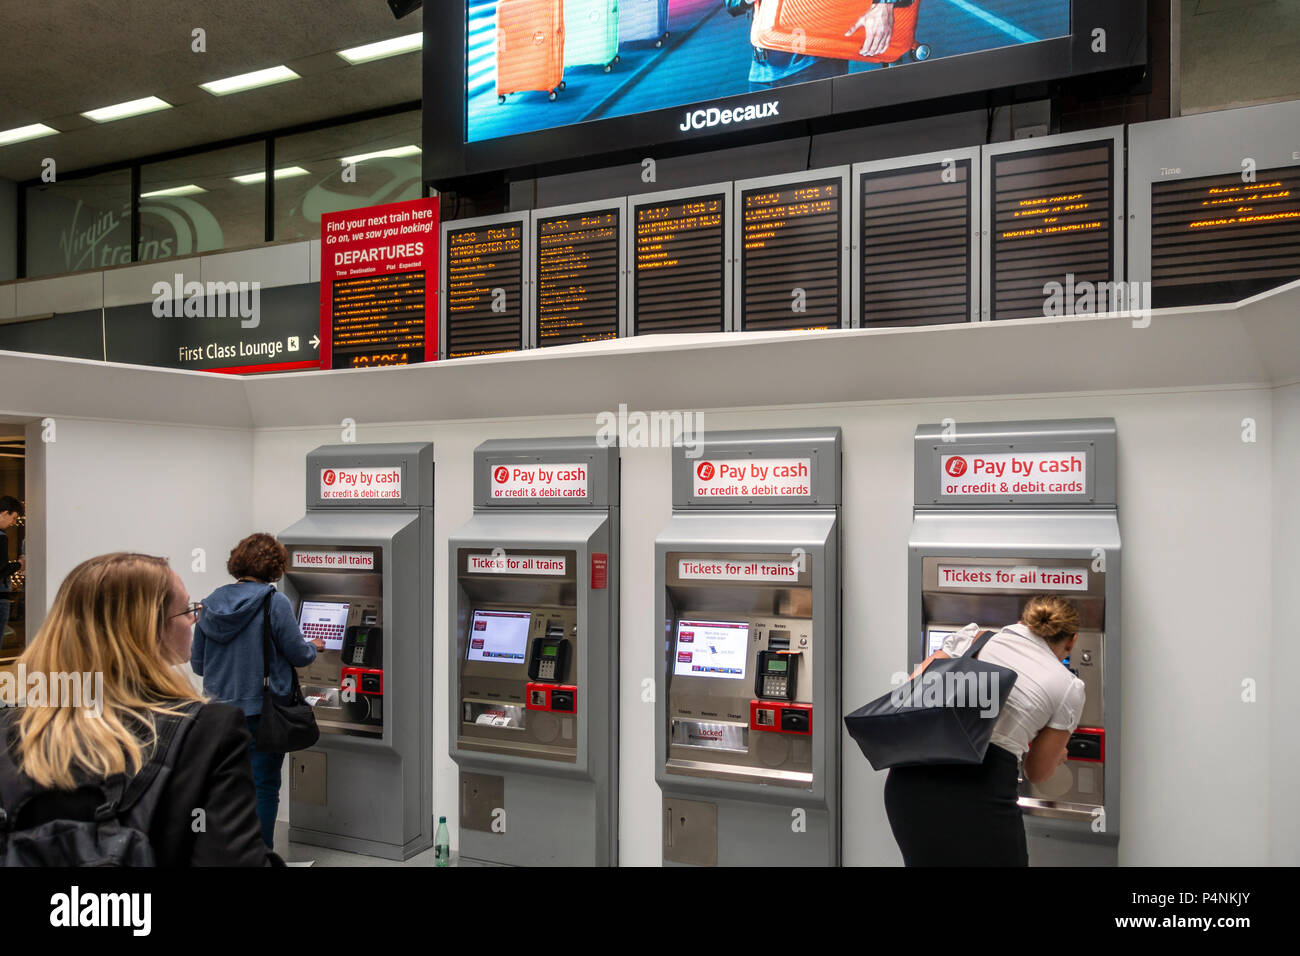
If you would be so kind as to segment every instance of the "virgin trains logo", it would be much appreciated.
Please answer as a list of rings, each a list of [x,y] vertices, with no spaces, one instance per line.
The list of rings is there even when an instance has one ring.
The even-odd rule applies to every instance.
[[[779,116],[779,100],[771,102],[727,109],[712,108],[690,111],[685,114],[685,120],[678,128],[683,132],[742,123]]]
[[[946,463],[945,468],[948,475],[955,478],[960,477],[967,471],[967,464],[964,458],[960,457],[953,457]]]

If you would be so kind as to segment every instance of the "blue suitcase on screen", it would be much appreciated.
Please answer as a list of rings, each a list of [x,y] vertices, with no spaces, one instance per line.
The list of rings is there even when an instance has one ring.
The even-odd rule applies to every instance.
[[[565,67],[583,65],[600,65],[607,72],[620,61],[618,54],[620,31],[620,0],[565,0]]]
[[[623,43],[647,40],[653,41],[653,46],[660,47],[668,34],[669,0],[621,0],[620,13],[620,37]]]

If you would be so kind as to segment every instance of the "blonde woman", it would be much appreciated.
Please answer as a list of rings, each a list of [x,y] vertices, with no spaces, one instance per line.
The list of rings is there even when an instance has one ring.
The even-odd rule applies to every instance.
[[[35,639],[20,660],[28,674],[91,674],[90,687],[102,679],[102,699],[70,706],[68,700],[29,701],[18,719],[0,723],[10,731],[7,743],[13,761],[7,765],[38,790],[6,825],[10,831],[31,833],[55,820],[91,821],[115,783],[157,767],[161,740],[176,740],[170,773],[158,774],[158,800],[146,829],[157,866],[264,866],[273,861],[260,836],[243,714],[235,707],[203,702],[177,665],[188,659],[193,625],[203,608],[191,602],[182,581],[163,558],[116,552],[85,561],[66,576]],[[0,778],[0,792],[13,791],[13,781]],[[189,722],[179,735],[179,722]]]

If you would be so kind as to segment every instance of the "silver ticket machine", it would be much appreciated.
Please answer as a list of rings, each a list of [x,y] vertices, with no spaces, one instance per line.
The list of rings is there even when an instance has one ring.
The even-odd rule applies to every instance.
[[[450,755],[459,767],[459,857],[461,864],[611,866],[618,863],[618,650],[619,456],[617,447],[604,447],[591,438],[540,440],[490,440],[474,451],[474,517],[450,537]]]
[[[305,639],[322,638],[326,649],[298,673],[304,694],[313,705],[322,736],[315,747],[291,755],[290,840],[402,861],[432,846],[432,703],[433,449],[431,444],[350,445],[317,447],[307,458],[307,515],[279,535],[290,556],[282,588],[295,607]]]
[[[673,449],[673,516],[656,542],[656,778],[662,792],[664,864],[834,866],[840,862],[840,582],[841,432],[835,428],[725,432],[709,435],[698,458],[688,457],[683,446]]]
[[[923,425],[915,433],[915,506],[909,558],[909,652],[915,664],[941,646],[946,635],[972,622],[995,630],[1018,621],[1026,599],[1039,594],[1058,594],[1076,605],[1082,622],[1074,650],[1064,664],[1085,682],[1086,702],[1080,724],[1068,744],[1068,758],[1053,777],[1040,784],[1020,784],[1031,865],[1117,865],[1120,830],[1120,542],[1116,488],[1117,432],[1113,419],[1089,420]]]

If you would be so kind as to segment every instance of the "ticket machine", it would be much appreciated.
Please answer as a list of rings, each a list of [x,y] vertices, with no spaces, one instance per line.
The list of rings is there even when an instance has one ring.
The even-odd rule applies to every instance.
[[[474,451],[474,517],[450,537],[450,755],[460,769],[459,851],[461,864],[617,866],[619,449],[601,446],[594,438],[538,440],[489,440]]]
[[[1117,865],[1120,830],[1120,543],[1116,488],[1117,429],[1112,419],[1089,420],[923,425],[915,433],[915,507],[909,559],[909,653],[914,664],[940,648],[946,635],[972,622],[997,630],[1019,620],[1024,601],[1037,594],[1060,594],[1078,607],[1082,625],[1071,657],[1063,663],[1085,683],[1086,701],[1080,724],[1068,744],[1068,759],[1049,780],[1035,785],[1022,780],[1020,803],[1024,813],[1031,865]]]
[[[683,446],[673,449],[673,516],[656,542],[656,778],[662,792],[663,862],[688,865],[837,865],[840,861],[840,566],[841,436],[837,428],[712,433],[695,458]]]
[[[282,589],[294,604],[305,639],[323,638],[326,649],[298,673],[304,694],[313,705],[322,736],[314,748],[291,755],[290,840],[392,859],[406,859],[432,845],[432,685],[433,465],[431,444],[349,445],[319,447],[307,456],[307,515],[279,536],[290,555]]]

